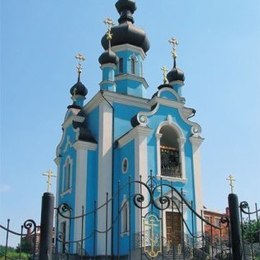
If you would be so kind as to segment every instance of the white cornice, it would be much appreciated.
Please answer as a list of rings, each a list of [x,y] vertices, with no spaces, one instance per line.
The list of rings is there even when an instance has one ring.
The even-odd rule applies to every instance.
[[[103,94],[104,96],[109,102],[114,103],[118,103],[126,105],[138,107],[144,109],[150,109],[150,107],[148,104],[149,99],[140,98],[133,96],[126,95],[114,92],[108,91],[103,91]],[[97,107],[98,107],[101,102],[104,101],[104,100],[101,93],[99,91],[92,99],[88,104],[86,104],[84,108],[83,108],[86,113],[88,113],[95,109]]]
[[[146,80],[145,79],[145,78],[132,74],[119,74],[115,76],[115,81],[128,80],[138,81],[139,82],[144,85],[145,88],[147,89],[149,86]]]
[[[80,141],[76,141],[73,145],[73,146],[75,149],[76,150],[91,150],[95,151],[97,148],[97,144],[95,143]]]
[[[165,180],[172,182],[180,182],[184,184],[187,183],[187,179],[185,178],[170,177],[170,176],[157,175],[157,177],[156,175],[157,179],[161,179],[161,177],[164,181]]]
[[[113,46],[112,49],[115,53],[116,52],[129,50],[131,51],[140,53],[140,54],[143,59],[147,56],[146,55],[143,50],[142,48],[129,44],[123,44],[121,45]]]
[[[133,140],[138,136],[144,136],[144,137],[148,136],[151,132],[152,131],[151,129],[147,127],[137,126],[131,130],[125,135],[123,136],[118,140],[119,148],[123,147],[126,144]]]
[[[199,134],[201,133],[201,127],[196,123],[189,120],[189,118],[194,112],[195,111],[191,108],[186,107],[185,108],[183,103],[158,97],[159,96],[154,96],[149,102],[150,107],[154,106],[154,105],[158,104],[174,108],[178,109],[180,115],[184,122],[188,124],[188,125],[195,126],[199,131],[198,135]]]
[[[101,86],[105,84],[115,85],[115,81],[108,80],[104,80],[100,82],[99,85]]]
[[[204,138],[202,138],[199,136],[191,136],[189,139],[195,150],[199,147],[200,147],[200,146],[204,140]]]
[[[117,66],[113,63],[107,63],[100,66],[101,69],[106,68],[113,68],[111,69],[116,70]]]

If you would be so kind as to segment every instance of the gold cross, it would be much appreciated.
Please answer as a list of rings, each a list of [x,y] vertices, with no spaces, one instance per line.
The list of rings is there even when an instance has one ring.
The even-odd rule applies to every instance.
[[[110,31],[112,26],[116,24],[113,23],[113,20],[110,18],[106,18],[104,21],[104,22],[107,26],[109,32]]]
[[[107,27],[107,31],[106,36],[107,34],[107,40],[110,41],[112,40],[112,36],[113,36],[111,32],[111,29],[113,25],[116,25],[112,22],[114,21],[110,18],[108,18],[104,20],[104,22]]]
[[[56,175],[54,175],[54,173],[50,170],[46,171],[48,172],[42,174],[43,176],[47,176],[47,191],[50,192],[50,188],[52,184],[51,183],[51,179],[52,177],[56,177]]]
[[[165,85],[168,81],[167,78],[167,74],[168,70],[166,66],[163,66],[161,69],[163,73],[163,82]]]
[[[82,54],[78,53],[79,54],[75,55],[75,57],[78,61],[78,64],[76,68],[77,68],[78,72],[79,75],[82,71],[83,66],[82,68],[82,62],[86,61],[85,60],[85,58]]]
[[[225,179],[229,181],[229,184],[231,188],[231,193],[233,193],[234,189],[234,183],[235,179],[231,174],[228,176],[229,177]]]
[[[176,38],[172,37],[169,41],[169,42],[172,46],[172,52],[171,52],[174,59],[176,59],[177,55],[176,50],[176,48],[178,44],[178,42]]]

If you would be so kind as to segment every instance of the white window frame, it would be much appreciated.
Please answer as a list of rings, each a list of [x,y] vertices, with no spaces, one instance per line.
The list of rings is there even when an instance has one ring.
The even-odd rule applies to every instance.
[[[127,199],[126,198],[122,201],[121,208],[121,234],[122,236],[129,235],[129,216],[130,218],[129,211],[129,203]]]
[[[62,195],[64,195],[70,192],[71,192],[72,186],[72,159],[69,157],[67,157],[65,163],[63,167],[62,190]],[[67,171],[69,165],[69,177],[68,179],[68,175]],[[68,185],[67,183],[68,181]]]
[[[168,116],[167,121],[162,122],[158,127],[156,133],[156,139],[157,159],[157,177],[165,179],[171,181],[179,181],[185,183],[186,181],[186,176],[185,157],[184,148],[186,140],[182,131],[172,120],[172,116]],[[161,128],[165,126],[167,126],[173,128],[173,130],[177,133],[178,139],[177,139],[179,146],[179,152],[181,168],[181,178],[167,176],[161,175],[161,142],[160,142],[162,135],[160,132]]]

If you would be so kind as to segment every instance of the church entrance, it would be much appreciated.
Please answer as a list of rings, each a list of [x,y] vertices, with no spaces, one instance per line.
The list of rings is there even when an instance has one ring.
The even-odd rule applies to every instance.
[[[182,230],[181,226],[181,214],[176,212],[166,212],[166,237],[169,244],[169,245],[174,246],[181,244],[181,234]]]

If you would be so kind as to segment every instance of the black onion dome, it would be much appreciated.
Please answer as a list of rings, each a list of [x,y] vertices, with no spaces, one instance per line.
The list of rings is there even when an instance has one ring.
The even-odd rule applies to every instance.
[[[74,95],[78,95],[86,97],[85,96],[87,95],[88,91],[86,87],[84,85],[80,80],[80,78],[78,78],[78,82],[72,86],[72,89],[71,87],[70,92],[72,96]]]
[[[167,74],[167,78],[169,82],[177,81],[181,81],[184,82],[185,80],[184,72],[181,70],[175,67]]]
[[[118,64],[118,60],[119,60],[117,55],[110,49],[106,50],[108,51],[103,52],[99,58],[99,62],[101,65],[111,63],[116,65]]]
[[[145,53],[149,50],[150,44],[145,32],[141,29],[133,25],[134,21],[132,15],[136,9],[136,5],[134,1],[126,0],[120,0],[116,2],[116,7],[121,17],[118,19],[119,25],[112,27],[111,30],[112,35],[111,46],[115,46],[123,44],[130,44],[142,48]],[[109,46],[109,43],[105,34],[101,41],[101,43],[104,49],[107,50]]]
[[[119,24],[120,23],[124,22],[129,21],[133,23],[134,23],[134,19],[133,19],[132,15],[135,11],[136,9],[136,5],[134,1],[128,0],[118,0],[116,4],[115,5],[119,14],[120,14],[120,18],[118,20]]]

